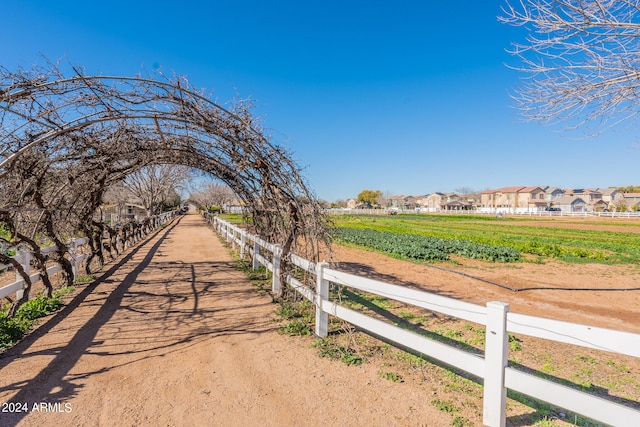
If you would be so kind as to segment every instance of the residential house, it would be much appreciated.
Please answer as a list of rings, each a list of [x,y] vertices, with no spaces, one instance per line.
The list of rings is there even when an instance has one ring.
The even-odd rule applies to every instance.
[[[474,208],[473,203],[468,200],[464,199],[457,199],[446,203],[442,205],[442,209],[446,211],[471,210]]]
[[[427,200],[430,195],[431,194],[424,194],[426,195],[417,196],[415,197],[417,206],[419,208],[423,211],[427,210],[428,201]]]
[[[240,198],[235,198],[230,200],[222,205],[222,209],[224,213],[241,214],[246,213],[247,209],[245,203]]]
[[[545,187],[543,187],[543,188],[545,192],[545,198],[547,202],[547,206],[550,206],[554,199],[564,195],[565,191],[557,187],[553,187],[547,186]]]
[[[624,194],[616,188],[603,188],[601,189],[596,189],[602,194],[602,200],[615,205],[619,201],[624,199]]]
[[[561,211],[566,213],[573,212],[587,212],[587,202],[580,197],[575,195],[565,195],[559,197],[554,200],[554,207],[560,208]]]
[[[525,187],[518,191],[517,208],[527,208],[528,211],[540,211],[545,209],[548,205],[546,199],[546,191],[541,187],[531,186],[529,187]]]
[[[459,200],[459,196],[457,194],[453,193],[436,192],[429,195],[426,199],[426,205],[424,206],[428,212],[438,212],[444,209],[444,205],[453,201]]]
[[[375,207],[370,204],[371,203],[365,202],[359,202],[357,201],[359,200],[351,198],[353,199],[348,199],[346,203],[346,207],[349,209],[371,209]]]
[[[613,211],[614,210],[619,210],[622,206],[627,207],[627,203],[623,194],[621,191],[614,187],[615,188],[606,188],[598,189],[602,195],[602,200],[608,204],[608,209]]]
[[[494,190],[486,190],[481,193],[481,207],[495,211],[519,211],[523,212],[543,210],[548,205],[546,199],[546,192],[542,187],[532,186],[527,187],[517,186],[512,187],[505,187]]]
[[[601,199],[587,205],[587,209],[588,211],[601,212],[606,210],[609,208],[609,204],[603,200]]]
[[[102,219],[108,222],[115,223],[131,220],[143,218],[147,216],[147,212],[144,206],[138,203],[129,201],[118,204],[102,205]]]
[[[640,193],[621,193],[623,197],[625,203],[628,209],[632,211],[636,211],[640,210]]]
[[[417,202],[417,198],[413,196],[399,195],[391,196],[387,201],[390,206],[396,208],[404,210],[409,209],[414,209],[418,206]]]

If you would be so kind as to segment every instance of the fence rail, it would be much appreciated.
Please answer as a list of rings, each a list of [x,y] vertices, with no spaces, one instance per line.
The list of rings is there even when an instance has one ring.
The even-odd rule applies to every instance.
[[[504,426],[506,422],[506,390],[510,389],[598,421],[617,426],[640,426],[640,412],[632,408],[508,367],[508,333],[511,332],[640,358],[640,334],[636,334],[509,312],[509,305],[501,302],[489,302],[486,307],[374,280],[333,269],[326,263],[315,263],[290,253],[288,260],[298,267],[315,275],[316,285],[314,290],[288,275],[286,282],[316,305],[315,334],[320,337],[327,336],[329,315],[337,317],[376,335],[465,371],[484,380],[483,423],[488,426]],[[360,290],[486,326],[485,348],[484,356],[463,351],[345,307],[329,299],[329,282]],[[261,264],[273,273],[272,291],[277,292],[281,287],[279,270],[281,247],[265,241],[213,215],[204,213],[206,219],[216,231],[234,247],[239,247],[241,255],[250,253],[254,270]]]
[[[78,239],[73,239],[67,243],[66,248],[67,257],[72,266],[73,280],[77,279],[78,273],[78,266],[91,255],[87,253],[79,254],[77,250],[89,242],[89,238],[86,237]],[[28,250],[18,250],[16,254],[13,258],[18,261],[29,276],[31,283],[34,284],[42,280],[42,275],[39,271],[31,275],[31,269],[32,253]],[[22,298],[25,287],[25,282],[21,275],[16,271],[16,280],[12,283],[0,288],[0,300],[15,293],[17,299]],[[163,214],[158,215],[152,223],[156,227],[165,223],[174,216],[174,212],[168,212]],[[59,272],[63,269],[58,263],[47,268],[46,272],[49,276]],[[39,250],[44,255],[58,251],[57,246],[50,246]],[[11,269],[12,264],[0,264],[0,271]]]

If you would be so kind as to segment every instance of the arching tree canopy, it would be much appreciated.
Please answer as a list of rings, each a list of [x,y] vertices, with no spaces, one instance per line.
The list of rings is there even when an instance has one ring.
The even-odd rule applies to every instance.
[[[297,251],[312,258],[318,257],[320,243],[326,242],[325,219],[317,200],[307,186],[291,156],[286,150],[271,143],[253,116],[249,103],[237,101],[224,108],[193,87],[182,77],[156,79],[149,77],[87,76],[78,67],[65,76],[56,65],[12,72],[0,68],[0,227],[17,228],[26,239],[42,235],[56,243],[77,233],[89,233],[99,218],[95,215],[107,187],[149,165],[176,164],[198,169],[214,176],[229,186],[250,212],[257,232],[272,241],[282,244],[286,253],[295,245]]]

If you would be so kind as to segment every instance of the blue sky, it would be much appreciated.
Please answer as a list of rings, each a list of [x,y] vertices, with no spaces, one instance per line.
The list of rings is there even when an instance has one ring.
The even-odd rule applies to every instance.
[[[0,65],[11,70],[44,62],[41,55],[83,66],[88,74],[112,74],[131,75],[160,67],[165,72],[186,75],[195,86],[213,91],[215,99],[222,104],[237,96],[256,100],[256,110],[275,142],[291,150],[317,196],[330,201],[355,197],[362,189],[378,189],[387,194],[418,195],[467,187],[479,190],[516,185],[550,185],[562,187],[604,187],[614,185],[640,184],[638,139],[634,129],[611,131],[594,138],[581,138],[581,133],[565,134],[558,129],[523,122],[510,106],[509,94],[522,76],[504,65],[518,63],[504,51],[511,41],[524,37],[521,30],[498,23],[501,2],[465,1],[455,3],[416,1],[377,2],[373,1],[183,1],[177,2],[116,0],[108,2],[52,1],[13,1],[2,5],[3,24],[0,28]]]

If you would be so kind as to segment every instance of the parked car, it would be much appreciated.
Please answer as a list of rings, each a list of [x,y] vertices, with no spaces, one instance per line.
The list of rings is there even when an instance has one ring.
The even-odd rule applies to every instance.
[[[549,207],[545,208],[545,211],[554,212],[560,212],[561,210],[560,208],[554,207]]]

